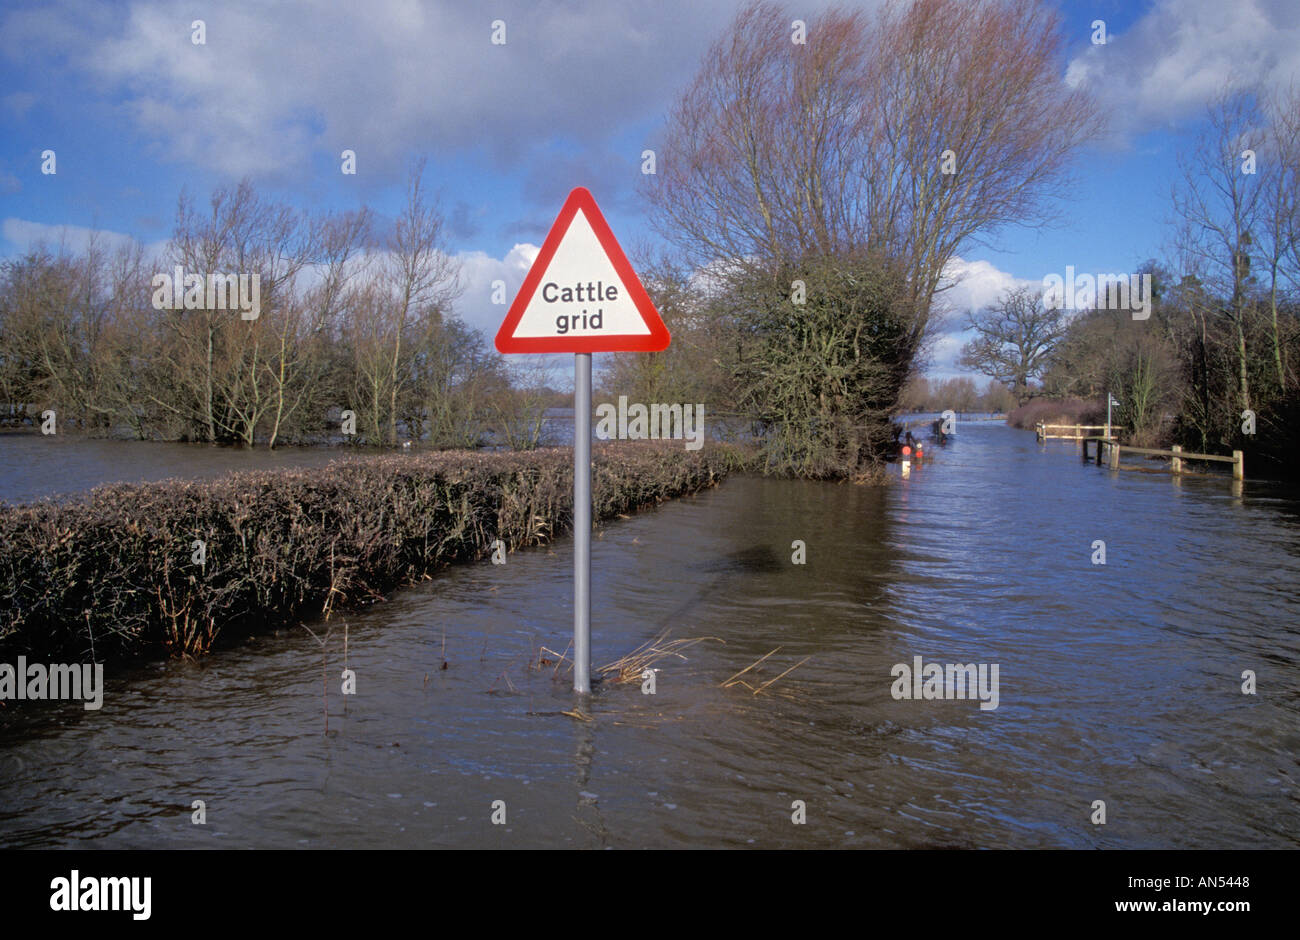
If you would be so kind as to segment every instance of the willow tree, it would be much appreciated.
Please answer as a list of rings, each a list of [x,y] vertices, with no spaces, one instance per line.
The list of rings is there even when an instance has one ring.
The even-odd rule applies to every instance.
[[[825,259],[885,258],[903,277],[899,290],[907,311],[907,326],[897,338],[896,393],[929,327],[934,297],[945,287],[944,270],[954,257],[1005,225],[1038,225],[1067,180],[1070,157],[1098,127],[1098,110],[1085,92],[1063,83],[1064,47],[1056,13],[1032,0],[918,0],[868,13],[833,8],[810,18],[802,31],[789,9],[768,1],[748,5],[706,55],[698,73],[671,109],[660,146],[657,176],[647,177],[645,192],[656,228],[690,263],[726,282],[755,278],[761,285],[777,270]]]
[[[887,254],[904,264],[917,334],[924,330],[948,261],[1004,225],[1040,225],[1067,182],[1071,155],[1098,127],[1099,110],[1083,90],[1069,88],[1062,80],[1064,41],[1055,12],[1032,0],[917,0],[909,5],[889,4],[872,18],[862,11],[827,10],[809,21],[801,44],[789,10],[770,1],[748,5],[707,53],[699,72],[675,103],[664,131],[657,173],[644,187],[657,229],[700,266],[867,251]]]

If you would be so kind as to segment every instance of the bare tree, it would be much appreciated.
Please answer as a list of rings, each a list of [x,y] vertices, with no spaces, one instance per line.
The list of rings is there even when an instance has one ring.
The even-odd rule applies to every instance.
[[[510,380],[510,386],[499,390],[492,403],[496,430],[505,444],[515,450],[531,450],[539,447],[546,420],[546,412],[554,396],[553,390],[547,385],[550,377],[547,363],[541,357],[530,357],[529,361],[512,360],[506,367]]]
[[[337,318],[346,298],[348,285],[359,266],[358,258],[369,238],[371,219],[369,211],[364,208],[358,211],[321,217],[314,220],[310,243],[316,250],[322,281],[302,299],[286,298],[278,312],[277,347],[273,361],[266,364],[273,403],[267,445],[274,449],[283,426],[292,424],[306,408],[323,410],[322,385],[330,366],[329,344],[335,335]]]
[[[977,337],[962,348],[959,363],[1009,385],[1013,394],[1022,402],[1028,397],[1029,380],[1042,376],[1053,347],[1066,331],[1065,311],[1059,307],[1049,307],[1044,304],[1041,289],[1031,286],[1010,288],[995,302],[978,313],[968,313],[968,327],[976,331]]]
[[[147,362],[153,355],[154,338],[149,328],[146,313],[150,299],[144,247],[140,241],[134,240],[119,247],[110,260],[107,273],[107,321],[104,328],[101,353],[95,359],[97,398],[103,408],[118,422],[126,425],[138,439],[151,437],[152,430],[149,412],[143,405],[140,394]]]
[[[395,396],[390,396],[390,386],[395,377],[391,349],[396,343],[393,333],[398,304],[389,286],[373,272],[351,289],[348,304],[351,313],[342,330],[342,345],[350,354],[348,399],[344,405],[357,413],[363,437],[373,444],[389,439],[391,426],[386,409]]]
[[[806,45],[791,42],[789,13],[775,3],[753,3],[742,10],[726,37],[710,48],[699,73],[675,105],[667,124],[659,175],[648,178],[646,191],[658,230],[700,266],[871,249],[905,261],[915,318],[914,341],[923,336],[945,264],[959,251],[1004,224],[1033,224],[1063,181],[1071,154],[1099,126],[1097,109],[1082,91],[1067,89],[1060,80],[1059,61],[1063,40],[1055,13],[1033,0],[920,0],[886,6],[872,22],[864,13],[831,9],[809,21]]]
[[[662,254],[638,268],[647,291],[672,336],[672,343],[666,350],[650,353],[612,353],[605,357],[601,377],[602,387],[614,395],[625,394],[634,402],[709,402],[712,414],[717,415],[730,404],[734,404],[727,380],[730,363],[724,361],[728,349],[724,325],[708,311],[708,297],[693,284],[689,272]]]
[[[932,409],[936,411],[951,409],[959,414],[974,412],[979,405],[980,393],[973,379],[965,376],[959,376],[937,382],[932,393]]]
[[[930,409],[932,396],[932,383],[924,374],[914,373],[903,386],[899,400],[899,412],[918,412]]]
[[[31,406],[57,408],[61,426],[111,432],[126,426],[137,436],[250,444],[317,439],[327,428],[326,414],[335,405],[356,410],[369,443],[393,443],[399,423],[440,445],[478,446],[483,440],[491,402],[508,382],[498,355],[448,308],[458,290],[456,265],[441,246],[442,218],[423,196],[419,166],[410,179],[407,204],[377,253],[368,210],[314,218],[259,197],[248,182],[215,190],[202,211],[182,192],[172,241],[161,263],[146,263],[140,243],[126,244],[113,253],[98,235],[80,252],[42,247],[0,264],[0,395],[9,421],[30,419]],[[256,275],[261,287],[258,315],[244,320],[237,299],[211,290],[209,276]],[[173,287],[173,302],[155,304],[155,278],[164,273]],[[172,282],[176,265],[182,269],[181,284]]]
[[[424,160],[420,160],[408,175],[406,200],[389,236],[386,272],[393,286],[395,309],[391,335],[392,345],[386,384],[389,395],[388,410],[388,442],[393,445],[397,439],[398,399],[409,383],[409,373],[402,369],[403,344],[415,319],[439,316],[460,293],[459,266],[444,250],[444,222],[436,204],[429,201],[423,183]]]
[[[1262,118],[1253,89],[1240,89],[1226,84],[1208,106],[1206,127],[1189,155],[1179,155],[1182,180],[1174,185],[1172,199],[1177,227],[1177,243],[1185,270],[1210,290],[1210,295],[1227,299],[1212,311],[1201,311],[1202,321],[1210,312],[1227,320],[1235,330],[1239,408],[1250,409],[1251,396],[1248,372],[1247,320],[1250,310],[1251,257],[1256,229],[1260,219],[1260,187],[1247,152],[1255,153],[1262,145]]]
[[[1286,340],[1279,325],[1279,307],[1285,281],[1289,281],[1293,290],[1300,287],[1300,87],[1293,82],[1287,89],[1275,92],[1268,97],[1266,110],[1269,118],[1266,150],[1262,156],[1264,164],[1261,175],[1262,203],[1259,245],[1267,269],[1269,306],[1274,364],[1278,389],[1286,389],[1288,381],[1285,353]]]

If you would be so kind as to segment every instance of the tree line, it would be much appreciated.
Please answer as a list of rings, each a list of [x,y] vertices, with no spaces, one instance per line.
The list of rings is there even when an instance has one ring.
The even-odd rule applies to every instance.
[[[443,216],[428,193],[422,163],[410,170],[401,211],[382,231],[370,208],[314,215],[265,198],[248,181],[216,189],[202,205],[182,192],[172,236],[161,259],[148,257],[141,242],[111,245],[95,234],[83,250],[41,244],[0,265],[0,406],[7,421],[26,421],[53,409],[59,427],[98,433],[128,432],[137,438],[269,445],[322,441],[343,430],[343,411],[352,412],[358,442],[391,446],[409,438],[441,447],[474,447],[491,440],[522,449],[538,445],[542,412],[554,396],[542,388],[546,374],[527,365],[510,365],[451,307],[461,291],[459,267],[445,249]],[[258,275],[261,308],[252,320],[231,305],[158,306],[153,279],[177,266],[188,276]]]
[[[990,378],[982,388],[970,377],[960,376],[943,379],[931,379],[919,374],[909,379],[902,391],[899,402],[899,412],[923,413],[940,412],[950,409],[959,414],[983,413],[992,414],[1007,414],[1020,403],[1010,388],[995,378]]]
[[[1166,258],[1146,260],[1135,273],[1150,280],[1150,309],[1116,309],[1100,291],[1084,311],[1053,310],[1040,289],[1018,286],[969,319],[978,337],[964,348],[962,363],[1011,385],[1022,402],[1034,396],[1102,400],[1111,393],[1118,401],[1116,421],[1135,444],[1180,444],[1195,451],[1220,453],[1239,448],[1277,468],[1293,467],[1300,450],[1300,217],[1300,87],[1266,94],[1261,88],[1226,85],[1210,103],[1195,138],[1179,156],[1180,175],[1170,190],[1170,237]]]

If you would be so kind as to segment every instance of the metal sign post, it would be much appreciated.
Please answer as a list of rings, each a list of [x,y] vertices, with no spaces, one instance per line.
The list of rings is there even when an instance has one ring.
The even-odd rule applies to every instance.
[[[570,192],[494,339],[500,353],[575,353],[573,522],[575,542],[574,575],[574,691],[581,694],[590,694],[590,616],[592,499],[591,490],[592,352],[662,351],[670,345],[670,334],[588,190],[579,186]]]
[[[590,693],[590,650],[591,500],[591,403],[592,357],[590,353],[575,353],[575,405],[573,506],[575,547],[574,564],[574,691],[583,694]]]

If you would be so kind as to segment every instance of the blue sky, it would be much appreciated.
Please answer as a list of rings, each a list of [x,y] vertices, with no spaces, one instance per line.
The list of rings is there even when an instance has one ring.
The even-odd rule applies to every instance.
[[[337,4],[234,2],[0,2],[0,257],[15,255],[40,238],[64,237],[75,246],[92,227],[158,244],[167,240],[182,186],[202,199],[215,186],[249,176],[262,191],[305,209],[347,209],[365,202],[384,214],[397,208],[406,167],[421,155],[449,220],[450,249],[462,261],[466,288],[457,311],[490,336],[506,312],[489,301],[491,280],[504,277],[512,295],[570,187],[591,188],[625,249],[655,241],[637,197],[641,151],[651,145],[664,114],[740,3],[495,0],[492,4],[385,0]],[[1300,2],[1285,0],[1045,0],[1060,11],[1070,45],[1061,80],[1092,86],[1112,118],[1107,138],[1079,154],[1075,185],[1049,229],[999,231],[989,246],[973,246],[953,268],[964,280],[950,295],[957,314],[990,301],[1004,287],[1065,270],[1126,272],[1164,251],[1176,153],[1211,95],[1228,76],[1274,84],[1300,78]],[[954,328],[935,347],[932,375],[959,374],[952,359],[963,338]],[[340,151],[356,151],[358,174],[340,174]],[[825,2],[789,3],[791,16],[812,16]],[[57,174],[41,175],[41,153],[56,151]],[[1108,44],[1091,44],[1092,22],[1105,20]],[[496,18],[506,21],[505,46],[489,41]],[[191,22],[204,20],[207,44],[191,43]]]

